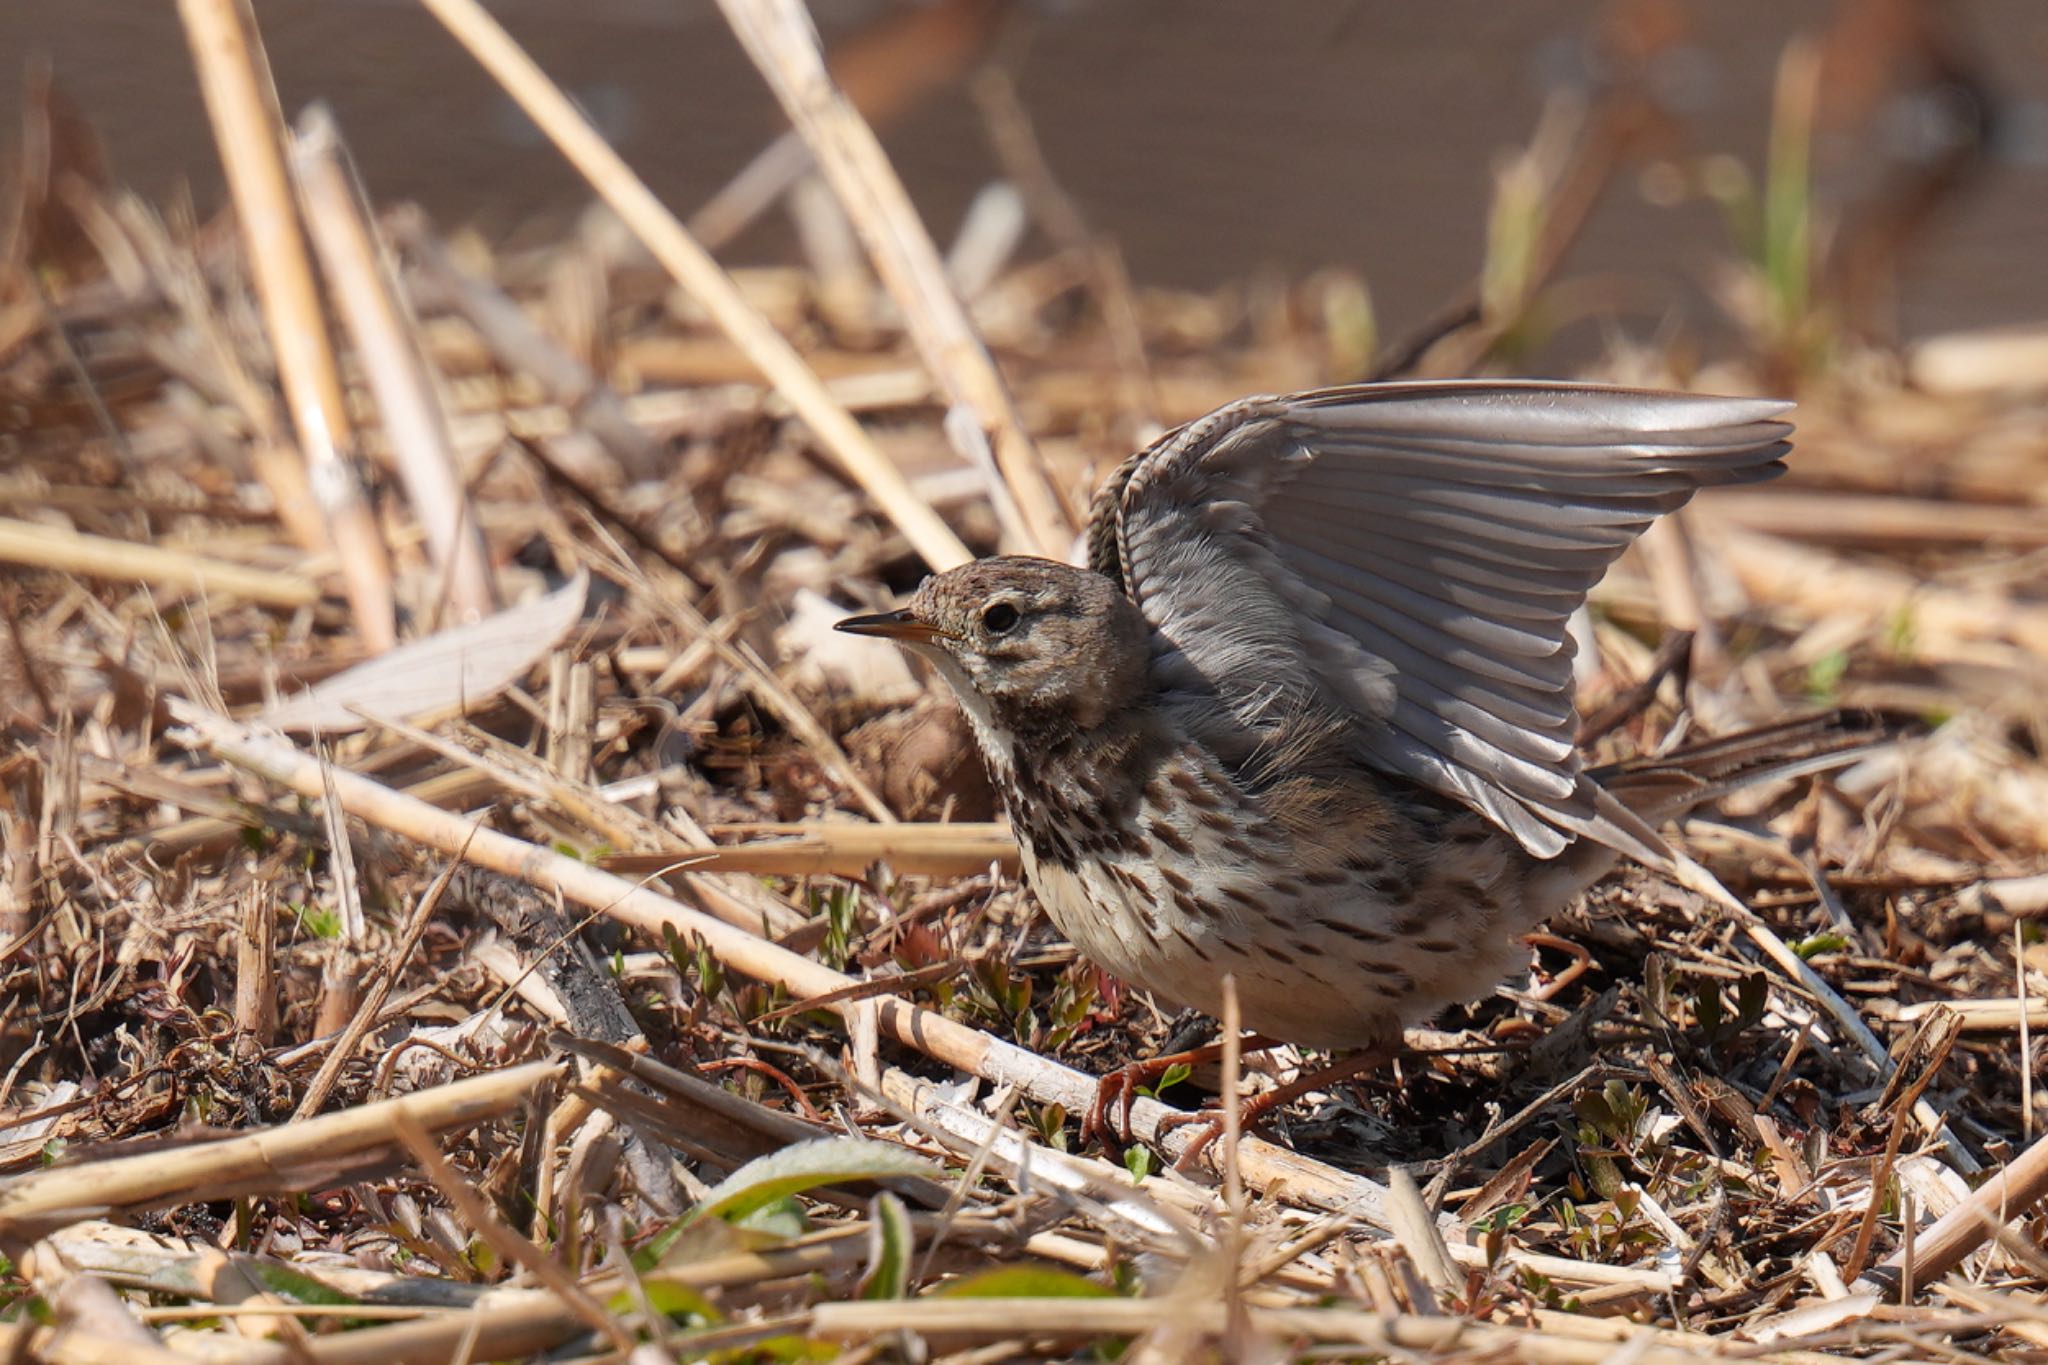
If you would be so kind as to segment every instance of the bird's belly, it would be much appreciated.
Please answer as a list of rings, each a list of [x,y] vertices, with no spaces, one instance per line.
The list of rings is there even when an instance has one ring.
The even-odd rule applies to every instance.
[[[1517,867],[1504,860],[1495,876],[1429,877],[1410,881],[1367,870],[1316,877],[1277,871],[1265,876],[1195,849],[1185,854],[1157,844],[1068,864],[1040,856],[1027,839],[1022,842],[1025,877],[1055,925],[1089,961],[1171,1003],[1221,1015],[1223,978],[1232,977],[1244,1026],[1277,1039],[1319,1048],[1363,1047],[1386,1041],[1447,1005],[1483,995],[1527,960],[1514,937],[1532,926],[1519,903]]]

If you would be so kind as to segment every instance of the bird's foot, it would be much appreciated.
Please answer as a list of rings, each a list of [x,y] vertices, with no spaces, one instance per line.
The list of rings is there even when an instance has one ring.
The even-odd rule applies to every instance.
[[[1252,1097],[1239,1105],[1237,1127],[1240,1134],[1253,1132],[1264,1117],[1308,1093],[1324,1089],[1381,1067],[1401,1054],[1404,1047],[1398,1042],[1365,1048],[1336,1058],[1322,1066],[1307,1070],[1286,1084]],[[1173,1160],[1174,1170],[1190,1171],[1226,1129],[1220,1102],[1213,1102],[1196,1111],[1170,1115],[1159,1122],[1153,1139],[1162,1144],[1169,1133],[1198,1124],[1203,1129],[1192,1137]]]
[[[1228,1127],[1220,1100],[1209,1100],[1198,1110],[1171,1114],[1161,1119],[1155,1131],[1155,1141],[1163,1147],[1169,1134],[1192,1126],[1198,1130],[1173,1160],[1173,1169],[1183,1172],[1193,1170],[1206,1150],[1225,1135]],[[1262,1093],[1242,1103],[1238,1109],[1237,1128],[1240,1134],[1252,1133],[1261,1119],[1286,1101],[1279,1098],[1281,1089]]]
[[[1098,1141],[1104,1149],[1117,1154],[1132,1142],[1131,1109],[1141,1086],[1156,1085],[1177,1067],[1189,1068],[1217,1060],[1224,1050],[1220,1042],[1169,1052],[1145,1060],[1129,1063],[1099,1078],[1095,1096],[1083,1119],[1080,1137],[1083,1149]],[[1270,1041],[1254,1035],[1240,1045],[1246,1052],[1274,1045]],[[1111,1116],[1120,1112],[1113,1124]]]

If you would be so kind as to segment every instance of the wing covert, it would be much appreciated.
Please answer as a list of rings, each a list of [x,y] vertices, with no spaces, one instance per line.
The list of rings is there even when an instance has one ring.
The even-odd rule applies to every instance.
[[[1271,733],[1307,709],[1349,715],[1362,760],[1479,809],[1536,856],[1554,856],[1581,834],[1656,862],[1663,843],[1583,775],[1574,743],[1572,646],[1565,624],[1614,559],[1653,522],[1707,486],[1765,481],[1783,472],[1789,403],[1541,382],[1463,381],[1359,386],[1238,401],[1176,431],[1121,467],[1098,503],[1090,539],[1094,567],[1119,578],[1159,635],[1161,684],[1210,696],[1252,735]]]

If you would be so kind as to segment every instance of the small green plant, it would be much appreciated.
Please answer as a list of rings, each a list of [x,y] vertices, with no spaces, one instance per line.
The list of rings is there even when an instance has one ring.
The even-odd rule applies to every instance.
[[[1575,1178],[1568,1182],[1570,1198],[1558,1201],[1556,1215],[1567,1242],[1580,1257],[1590,1260],[1635,1259],[1647,1247],[1661,1246],[1664,1242],[1663,1233],[1640,1217],[1641,1191],[1616,1180],[1611,1193],[1604,1192],[1601,1200],[1579,1203],[1586,1199],[1587,1190]]]
[[[812,889],[808,898],[812,915],[821,915],[826,923],[825,937],[818,950],[819,959],[835,970],[843,970],[849,959],[852,945],[858,936],[859,892],[852,884],[838,883],[824,889]]]
[[[1031,1049],[1043,1053],[1056,1052],[1067,1044],[1084,1026],[1095,1007],[1097,995],[1093,971],[1069,971],[1059,978],[1047,1003],[1043,1022],[1032,1029],[1029,1035]]]
[[[1743,166],[1732,158],[1714,158],[1704,169],[1705,189],[1721,204],[1746,267],[1749,306],[1741,310],[1768,362],[1792,375],[1812,373],[1824,365],[1835,347],[1837,324],[1832,310],[1819,297],[1821,229],[1812,174],[1812,149],[1820,60],[1812,42],[1789,44],[1780,62],[1762,190]]]
[[[1624,1152],[1632,1150],[1641,1123],[1651,1108],[1648,1096],[1640,1087],[1627,1085],[1619,1080],[1609,1080],[1600,1091],[1581,1094],[1572,1103],[1573,1112],[1581,1121],[1579,1140],[1582,1147],[1605,1144]]]
[[[1127,1170],[1131,1175],[1134,1185],[1142,1183],[1154,1171],[1155,1159],[1150,1149],[1139,1143],[1126,1149],[1123,1159]]]
[[[681,936],[672,926],[664,925],[662,931],[665,951],[679,973],[692,982],[701,996],[708,1000],[715,1000],[725,992],[726,981],[721,963],[702,941],[694,936]]]
[[[1749,972],[1738,984],[1733,1012],[1725,1005],[1719,985],[1711,980],[1702,983],[1694,998],[1694,1012],[1700,1045],[1710,1051],[1729,1042],[1759,1024],[1768,1006],[1769,992],[1768,984],[1761,972]]]
[[[291,902],[286,907],[293,915],[299,928],[311,937],[329,941],[338,939],[342,931],[342,921],[337,911]]]
[[[1839,687],[1848,670],[1850,660],[1846,651],[1834,650],[1816,659],[1808,666],[1805,687],[1808,698],[1820,704],[1833,704],[1839,693]]]
[[[968,1014],[1006,1029],[1013,1037],[1029,1040],[1034,1031],[1031,1007],[1035,985],[1027,974],[1012,971],[1004,960],[992,955],[971,962],[967,976],[968,987],[965,1003]]]
[[[1138,1093],[1149,1098],[1158,1099],[1162,1093],[1186,1081],[1192,1074],[1192,1068],[1185,1063],[1176,1062],[1170,1065],[1162,1074],[1153,1086],[1137,1086]]]
[[[1496,1209],[1484,1219],[1482,1224],[1484,1249],[1489,1270],[1496,1268],[1507,1247],[1507,1234],[1526,1220],[1532,1207],[1524,1202],[1511,1202]]]
[[[1577,1312],[1579,1304],[1575,1297],[1565,1295],[1550,1278],[1525,1266],[1517,1268],[1522,1289],[1541,1306],[1557,1311]]]
[[[1034,1130],[1042,1142],[1052,1149],[1063,1152],[1070,1149],[1066,1128],[1068,1115],[1063,1105],[1054,1102],[1037,1109],[1025,1109]]]

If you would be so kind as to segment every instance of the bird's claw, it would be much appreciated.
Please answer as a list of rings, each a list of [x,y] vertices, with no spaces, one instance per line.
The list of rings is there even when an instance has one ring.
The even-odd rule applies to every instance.
[[[1131,1114],[1139,1083],[1146,1073],[1147,1064],[1134,1062],[1115,1069],[1098,1079],[1094,1098],[1083,1118],[1080,1135],[1083,1150],[1096,1142],[1113,1154],[1120,1155],[1133,1140]],[[1110,1114],[1120,1106],[1121,1121],[1112,1126]]]
[[[1220,1103],[1212,1101],[1204,1104],[1199,1110],[1178,1112],[1162,1118],[1156,1128],[1154,1140],[1164,1149],[1169,1134],[1191,1126],[1198,1126],[1204,1130],[1195,1135],[1172,1161],[1173,1170],[1184,1172],[1192,1171],[1208,1148],[1224,1135],[1227,1126]],[[1251,1102],[1239,1107],[1239,1133],[1251,1133],[1253,1121],[1258,1117]]]

